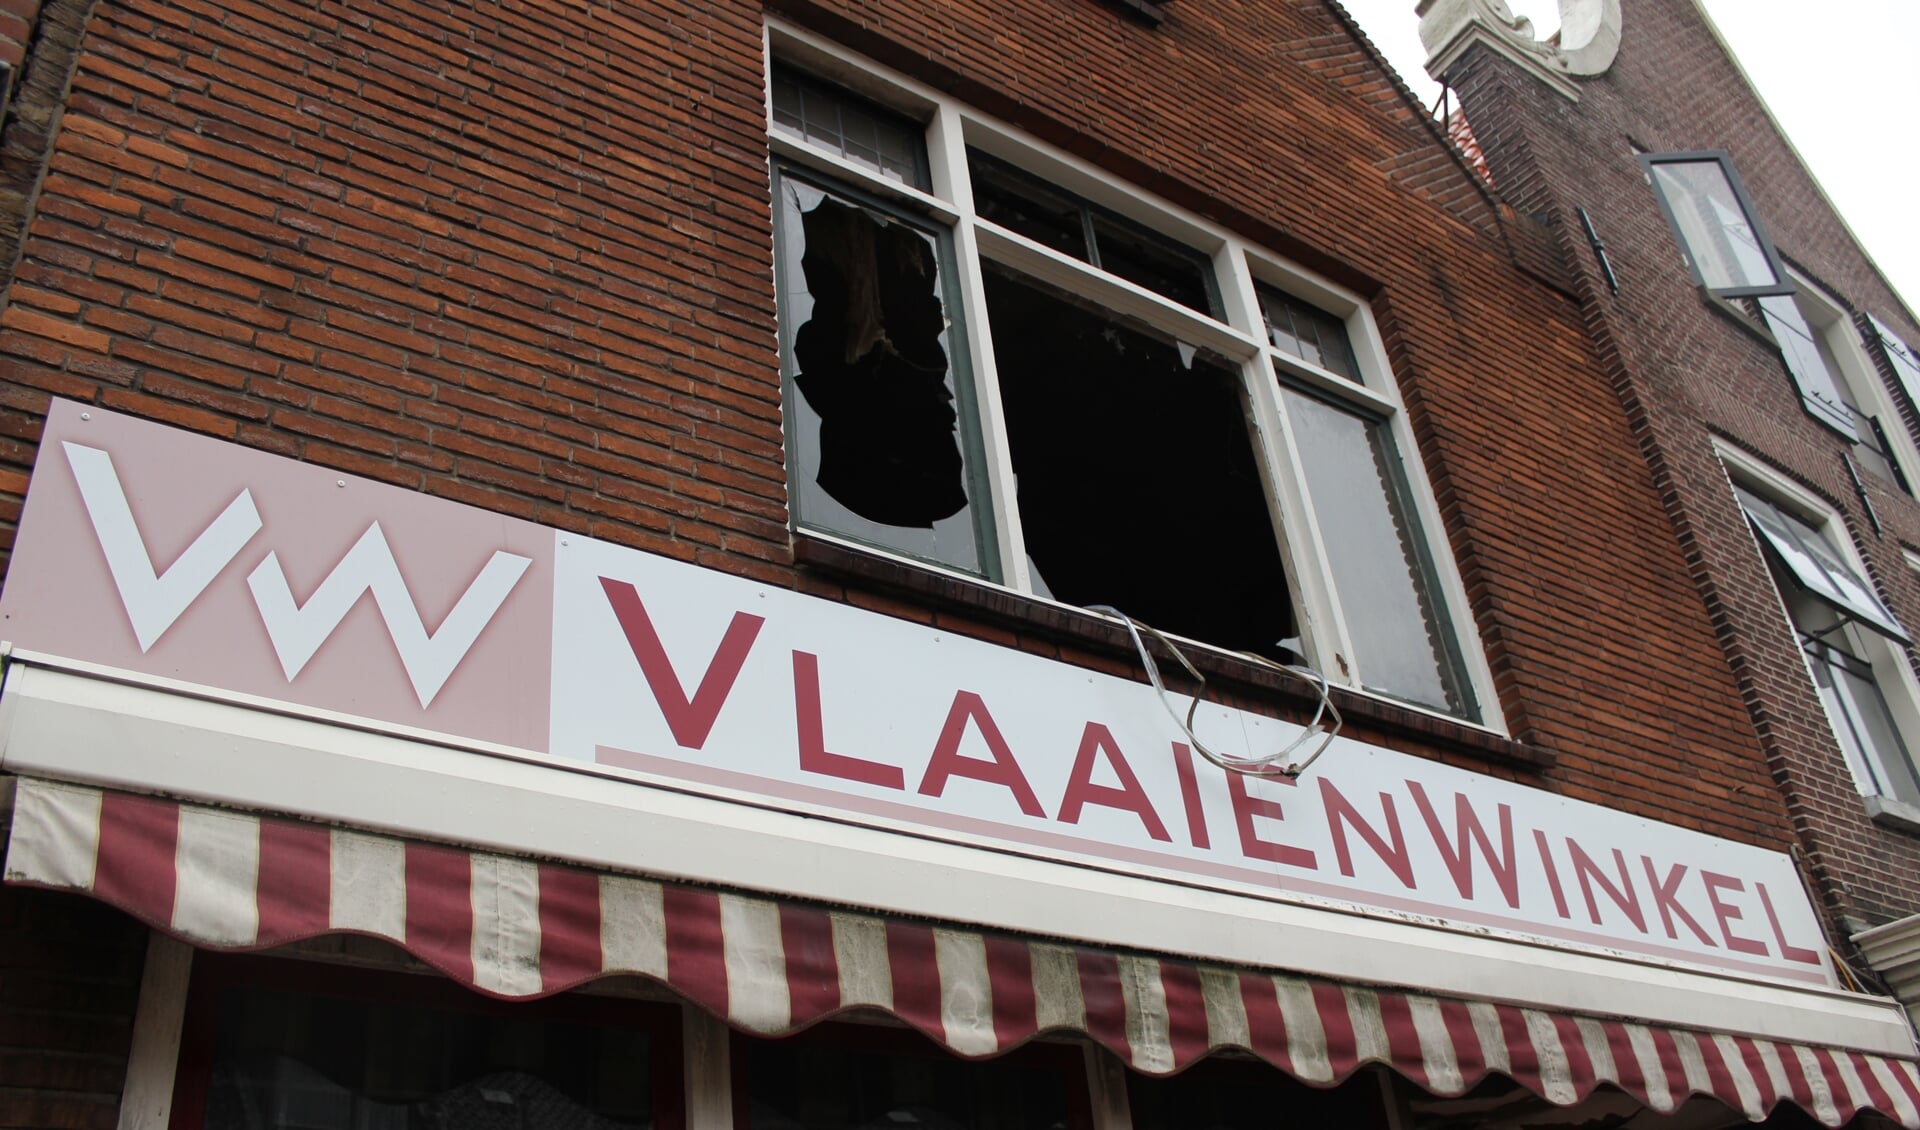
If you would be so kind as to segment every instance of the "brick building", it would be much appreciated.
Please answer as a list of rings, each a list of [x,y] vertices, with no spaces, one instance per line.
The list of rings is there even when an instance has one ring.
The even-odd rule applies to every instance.
[[[1803,799],[1777,789],[1779,752],[1681,518],[1584,272],[1521,180],[1494,193],[1334,5],[1315,0],[1024,5],[363,3],[56,0],[38,14],[0,150],[12,233],[3,313],[8,673],[0,708],[12,812],[0,927],[0,1115],[21,1126],[353,1126],[449,1119],[698,1126],[1242,1126],[1284,1109],[1341,1125],[1920,1122],[1920,1068],[1902,1011],[1843,983],[1789,848],[1806,840]]]
[[[1619,44],[1606,68],[1537,43],[1483,5],[1427,4],[1422,32],[1469,118],[1504,197],[1550,226],[1688,560],[1836,928],[1844,936],[1870,930],[1856,959],[1880,966],[1912,1005],[1909,937],[1920,898],[1920,785],[1915,784],[1916,690],[1903,623],[1920,614],[1920,509],[1914,504],[1916,352],[1920,326],[1842,222],[1698,6],[1686,0],[1623,0],[1569,20]],[[1849,574],[1859,609],[1816,595],[1784,544],[1796,538]]]

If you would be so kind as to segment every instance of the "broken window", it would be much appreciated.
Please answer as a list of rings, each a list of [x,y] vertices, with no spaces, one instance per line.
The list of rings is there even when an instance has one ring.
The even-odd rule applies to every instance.
[[[788,424],[793,461],[789,476],[795,513],[804,522],[863,541],[966,570],[983,572],[982,535],[976,524],[971,467],[960,422],[965,404],[955,378],[943,268],[945,236],[902,216],[781,174],[779,220],[782,324],[787,330]]]
[[[1295,636],[1292,601],[1251,437],[1240,371],[1225,362],[1009,271],[988,265],[985,295],[1022,526],[1037,588],[1068,604],[1110,604],[1157,628],[1221,646],[1288,659],[1283,642]]]
[[[778,64],[771,83],[774,208],[790,498],[797,526],[956,569],[1071,605],[1110,605],[1164,632],[1224,648],[1313,663],[1335,681],[1475,720],[1480,708],[1444,597],[1459,590],[1419,523],[1419,463],[1403,459],[1410,436],[1379,350],[1356,351],[1350,328],[1369,326],[1361,302],[1325,284],[1254,285],[1251,279],[1297,277],[1196,218],[1165,214],[1111,186],[1098,194],[1115,211],[970,144],[1014,153],[1019,143],[927,88],[903,90],[899,105],[931,106],[931,126]],[[1229,325],[1227,307],[1264,316],[1264,339]],[[943,161],[929,161],[927,138],[941,137]],[[1235,271],[1215,271],[1216,256],[1235,256]]]

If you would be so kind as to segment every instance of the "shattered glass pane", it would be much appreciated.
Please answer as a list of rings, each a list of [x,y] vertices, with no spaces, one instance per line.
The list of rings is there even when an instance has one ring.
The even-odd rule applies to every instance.
[[[949,329],[937,237],[899,219],[783,176],[780,219],[781,315],[792,387],[788,400],[789,470],[795,513],[804,524],[921,558],[979,573],[983,566],[949,348]]]
[[[1027,553],[1050,593],[1065,604],[1109,604],[1159,629],[1218,646],[1286,658],[1279,642],[1295,635],[1291,596],[1248,426],[1241,376],[1237,368],[1016,273],[987,264],[985,293]]]
[[[1336,583],[1363,686],[1458,715],[1467,711],[1418,547],[1418,536],[1405,509],[1396,456],[1383,425],[1288,387],[1282,389],[1292,439],[1305,473],[1318,531]]]

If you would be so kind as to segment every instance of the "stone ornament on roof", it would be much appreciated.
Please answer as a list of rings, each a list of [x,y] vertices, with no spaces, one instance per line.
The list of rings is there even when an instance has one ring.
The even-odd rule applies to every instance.
[[[1578,88],[1572,79],[1602,74],[1612,65],[1621,39],[1620,0],[1559,0],[1562,30],[1545,40],[1538,38],[1530,19],[1515,16],[1504,0],[1419,0],[1420,37],[1428,53],[1427,71],[1439,81],[1472,44],[1482,43],[1515,62],[1570,99],[1578,100]]]

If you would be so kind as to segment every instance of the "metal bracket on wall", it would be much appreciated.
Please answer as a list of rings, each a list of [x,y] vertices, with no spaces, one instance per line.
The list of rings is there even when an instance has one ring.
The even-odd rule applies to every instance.
[[[1853,460],[1850,452],[1842,452],[1843,462],[1857,497],[1861,503],[1876,537],[1883,537],[1882,525],[1876,510],[1871,501]]]
[[[1620,289],[1618,280],[1610,260],[1606,247],[1600,238],[1589,214],[1583,207],[1576,209],[1593,252],[1611,293],[1617,295]]]

